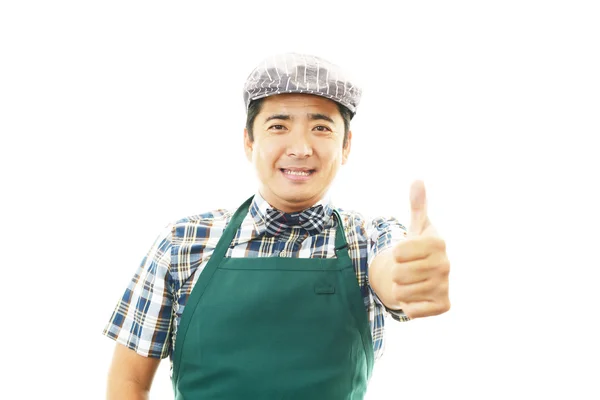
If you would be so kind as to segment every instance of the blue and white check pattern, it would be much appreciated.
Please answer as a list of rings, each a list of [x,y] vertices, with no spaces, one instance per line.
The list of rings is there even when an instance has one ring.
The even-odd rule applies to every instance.
[[[290,229],[295,226],[298,226],[306,230],[309,236],[317,235],[324,229],[325,217],[325,211],[323,205],[320,204],[295,213],[285,213],[282,211],[272,208],[268,209],[265,217],[266,229],[269,234],[275,236]]]
[[[170,356],[172,369],[172,357],[177,329],[188,298],[200,274],[210,258],[221,236],[236,210],[218,209],[210,212],[181,219],[167,225],[159,235],[142,261],[115,308],[103,334],[132,349],[142,356],[162,358]],[[336,221],[332,214],[333,208],[329,194],[316,204],[318,211],[309,211],[313,219],[321,218],[308,227],[312,234],[300,226],[289,226],[272,234],[266,220],[279,214],[256,192],[249,211],[235,235],[226,257],[274,257],[335,258]],[[384,348],[384,319],[388,315],[399,321],[408,321],[403,313],[389,313],[370,288],[367,278],[368,267],[375,256],[406,237],[406,228],[393,217],[364,218],[362,214],[337,208],[342,218],[350,257],[353,261],[358,282],[370,323],[376,360],[382,355]]]

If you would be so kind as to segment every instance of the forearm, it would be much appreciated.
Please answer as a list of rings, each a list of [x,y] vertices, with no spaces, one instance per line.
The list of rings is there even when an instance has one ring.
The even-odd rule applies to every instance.
[[[146,357],[136,353],[135,351],[122,344],[117,343],[115,347],[115,351],[108,375],[107,390],[107,400],[147,400],[154,376],[161,360],[160,358]]]
[[[130,381],[114,381],[109,380],[108,388],[107,393],[107,400],[149,400],[149,390],[145,389],[138,383]]]
[[[372,289],[383,303],[388,309],[397,310],[401,308],[401,305],[395,300],[392,292],[393,288],[392,269],[394,264],[393,255],[393,247],[390,247],[376,256],[369,267],[369,282]]]

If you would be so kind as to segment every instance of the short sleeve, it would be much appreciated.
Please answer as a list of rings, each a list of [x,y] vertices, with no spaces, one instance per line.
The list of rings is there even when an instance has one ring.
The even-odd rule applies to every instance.
[[[108,337],[146,357],[165,358],[169,355],[171,322],[173,298],[172,291],[172,280],[170,275],[172,223],[164,227],[143,259],[114,310],[110,319],[104,329],[103,334]]]
[[[367,234],[369,238],[369,245],[367,261],[369,267],[376,256],[401,241],[406,239],[407,235],[407,228],[399,222],[395,217],[378,217],[368,221],[367,226]],[[398,321],[406,321],[410,319],[400,310],[395,311],[387,308],[381,301],[376,294],[369,283],[369,289],[373,295],[374,301],[384,309],[394,319]]]

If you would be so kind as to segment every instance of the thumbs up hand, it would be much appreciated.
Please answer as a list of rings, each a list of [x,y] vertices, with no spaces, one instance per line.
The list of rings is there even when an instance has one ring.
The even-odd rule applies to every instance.
[[[450,309],[450,304],[448,292],[449,261],[446,254],[446,244],[438,235],[427,215],[427,205],[425,188],[423,181],[414,181],[410,189],[411,219],[407,239],[393,246],[389,276],[391,280],[390,295],[388,299],[392,309],[401,309],[410,319],[442,314]]]

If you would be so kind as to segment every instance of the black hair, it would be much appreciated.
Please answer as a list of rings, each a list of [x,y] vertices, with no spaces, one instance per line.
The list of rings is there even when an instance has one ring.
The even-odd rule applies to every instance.
[[[249,138],[251,142],[254,142],[253,131],[253,125],[256,117],[260,112],[262,104],[265,98],[261,98],[250,102],[248,109],[247,115],[246,128],[248,132]],[[341,116],[344,122],[344,131],[343,148],[347,147],[348,134],[350,127],[350,122],[354,115],[352,113],[347,107],[339,103],[335,102],[337,106]]]

